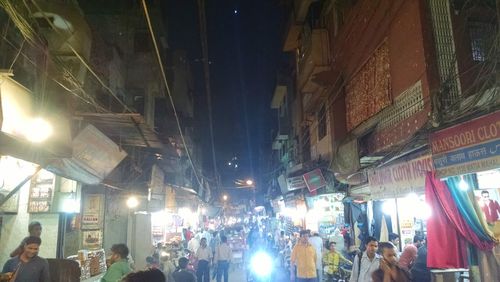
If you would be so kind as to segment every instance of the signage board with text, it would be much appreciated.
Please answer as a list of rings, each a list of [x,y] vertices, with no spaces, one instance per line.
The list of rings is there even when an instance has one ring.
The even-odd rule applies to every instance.
[[[429,154],[418,158],[403,162],[398,163],[394,165],[368,170],[368,178],[372,197],[376,199],[391,198],[402,196],[411,192],[417,192],[424,191],[425,181],[425,172],[433,170],[432,160]]]
[[[430,137],[430,142],[433,155],[433,162],[439,177],[445,177],[488,170],[500,167],[500,111],[492,113],[452,127],[444,129],[434,133]]]

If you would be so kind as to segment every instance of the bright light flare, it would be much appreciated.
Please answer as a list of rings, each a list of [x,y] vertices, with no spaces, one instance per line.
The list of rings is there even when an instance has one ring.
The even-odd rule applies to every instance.
[[[245,183],[249,186],[252,186],[254,184],[253,180],[249,179],[248,180],[247,179]]]
[[[27,125],[25,133],[27,139],[31,142],[36,143],[40,143],[46,140],[52,135],[53,131],[52,125],[43,119],[41,118],[36,118],[27,124]]]
[[[134,208],[138,206],[139,204],[139,202],[137,198],[138,197],[132,196],[128,198],[126,203],[129,208]]]
[[[462,176],[461,179],[458,186],[459,186],[460,190],[465,191],[467,191],[469,189],[469,185],[468,184],[464,179]]]
[[[258,276],[261,277],[266,277],[270,275],[272,271],[273,267],[273,261],[270,255],[264,252],[260,251],[259,250],[252,258],[250,263],[252,271]]]

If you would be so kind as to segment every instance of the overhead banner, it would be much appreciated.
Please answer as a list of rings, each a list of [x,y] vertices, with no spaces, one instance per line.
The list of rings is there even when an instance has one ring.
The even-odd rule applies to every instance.
[[[371,195],[372,198],[377,199],[392,198],[405,195],[411,192],[417,192],[424,191],[425,183],[425,172],[434,170],[430,154],[422,157],[399,163],[394,165],[368,170],[368,179]]]
[[[430,137],[430,142],[433,156],[432,157],[435,168],[439,177],[446,177],[488,170],[500,167],[500,111],[492,113],[452,127],[435,132]]]

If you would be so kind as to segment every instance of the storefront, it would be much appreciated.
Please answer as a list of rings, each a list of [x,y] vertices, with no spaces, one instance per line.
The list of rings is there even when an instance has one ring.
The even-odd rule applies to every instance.
[[[339,249],[344,249],[344,239],[342,233],[345,224],[344,217],[344,206],[342,202],[345,194],[339,193],[332,193],[330,194],[326,194],[309,197],[306,197],[306,201],[308,209],[305,219],[306,229],[318,232],[323,239],[336,242]]]
[[[469,268],[472,275],[485,281],[498,281],[499,267],[497,263],[489,263],[500,258],[498,240],[500,236],[499,221],[500,211],[495,208],[498,204],[499,197],[500,139],[500,110],[432,133],[429,141],[432,151],[432,156],[435,172],[427,175],[426,190],[429,202],[433,210],[433,215],[428,222],[429,238],[429,253],[428,266],[439,268]],[[444,252],[444,248],[449,249],[449,245],[458,242],[462,244],[468,243],[472,248],[467,249],[455,248],[453,252]],[[446,225],[447,229],[442,228]],[[447,240],[443,241],[444,236]]]
[[[373,220],[375,228],[374,235],[382,241],[389,241],[389,233],[396,233],[400,238],[400,244],[399,248],[402,250],[406,244],[413,243],[413,236],[418,235],[426,236],[426,220],[430,215],[430,210],[425,201],[425,179],[426,173],[433,170],[433,168],[431,156],[424,151],[423,155],[419,154],[407,156],[393,164],[369,170],[368,175],[371,202],[369,202],[370,211],[369,216],[369,221]]]

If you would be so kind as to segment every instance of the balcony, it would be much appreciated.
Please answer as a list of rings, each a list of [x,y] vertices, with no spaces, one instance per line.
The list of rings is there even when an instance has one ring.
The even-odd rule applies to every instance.
[[[330,50],[329,46],[328,33],[326,29],[312,29],[309,37],[303,35],[304,41],[300,49],[297,80],[298,80],[298,87],[301,93],[303,93],[303,108],[305,112],[310,112],[315,110],[314,106],[317,105],[322,96],[326,85],[315,78],[320,74],[327,73],[331,70],[330,61]]]
[[[298,40],[302,27],[307,15],[310,6],[313,0],[293,0],[293,6],[290,12],[287,23],[287,29],[283,47],[283,51],[287,52],[288,51],[292,51],[298,47]]]

